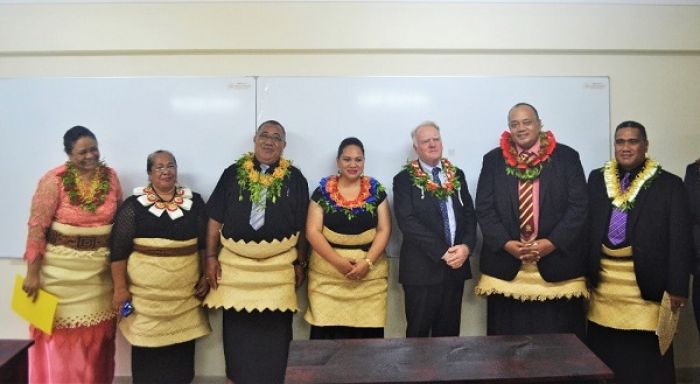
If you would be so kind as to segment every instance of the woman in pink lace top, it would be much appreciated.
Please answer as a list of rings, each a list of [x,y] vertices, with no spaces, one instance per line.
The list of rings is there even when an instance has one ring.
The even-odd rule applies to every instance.
[[[35,297],[39,288],[58,296],[59,302],[51,336],[30,326],[30,332],[36,344],[29,350],[29,382],[34,383],[111,383],[114,377],[115,319],[111,306],[113,288],[108,261],[108,241],[113,217],[122,198],[122,190],[115,171],[99,160],[100,155],[95,135],[85,127],[75,126],[64,134],[64,149],[68,156],[66,163],[47,172],[40,180],[32,201],[26,250],[27,274],[22,288],[30,296]]]

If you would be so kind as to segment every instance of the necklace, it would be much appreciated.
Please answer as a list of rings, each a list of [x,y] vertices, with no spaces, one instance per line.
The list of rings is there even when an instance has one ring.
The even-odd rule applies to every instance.
[[[425,191],[427,191],[440,200],[446,199],[461,188],[461,184],[459,180],[456,176],[457,170],[445,157],[440,160],[447,179],[443,185],[440,185],[434,181],[425,173],[420,165],[418,160],[409,161],[404,167],[408,172],[412,180],[413,185],[419,188],[422,194],[421,197],[424,198]]]
[[[619,171],[617,161],[610,161],[606,162],[603,168],[603,172],[607,195],[612,201],[613,206],[623,211],[628,211],[633,208],[636,197],[641,190],[648,188],[661,171],[661,166],[654,160],[647,158],[642,169],[630,184],[627,190],[623,194],[620,184]]]
[[[85,184],[78,170],[71,161],[66,162],[66,170],[60,175],[62,179],[63,188],[69,198],[70,203],[79,207],[89,212],[95,212],[97,208],[103,204],[111,187],[110,179],[110,175],[104,162],[100,161],[89,183]]]
[[[501,135],[500,146],[506,165],[506,174],[514,176],[520,180],[526,181],[538,178],[546,162],[550,160],[550,157],[556,147],[556,141],[552,131],[540,132],[539,142],[540,146],[539,153],[534,156],[524,158],[519,155],[511,134],[508,130]]]
[[[239,187],[243,190],[249,191],[251,202],[255,204],[263,205],[263,200],[270,199],[274,204],[280,196],[284,178],[288,176],[290,172],[291,161],[280,157],[279,164],[271,174],[262,174],[255,168],[254,161],[254,154],[250,152],[243,155],[240,159],[236,161],[237,169],[237,178]],[[239,201],[243,200],[242,193],[239,197]],[[262,195],[264,189],[267,194]]]
[[[144,187],[139,187],[134,189],[134,195],[138,196],[137,200],[145,207],[150,206],[149,212],[159,217],[165,212],[167,212],[172,221],[184,216],[182,209],[189,211],[193,203],[191,199],[193,195],[191,190],[180,186],[176,186],[173,196],[170,200],[166,201],[156,192],[152,185]]]
[[[336,175],[320,179],[320,188],[323,198],[319,200],[319,204],[327,213],[340,212],[344,214],[348,220],[352,220],[355,216],[364,212],[369,212],[372,216],[376,216],[376,210],[379,203],[379,194],[385,191],[383,186],[374,178],[364,176],[360,180],[360,192],[356,198],[352,200],[346,200],[339,191],[339,177]]]

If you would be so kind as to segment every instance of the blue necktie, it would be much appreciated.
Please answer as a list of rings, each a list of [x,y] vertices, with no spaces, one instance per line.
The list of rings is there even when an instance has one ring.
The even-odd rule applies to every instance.
[[[444,231],[445,239],[448,245],[452,246],[450,226],[448,215],[447,206],[447,198],[444,199],[440,199],[440,209],[443,222]],[[440,186],[442,185],[439,175],[441,171],[441,169],[435,166],[432,170],[433,181]]]

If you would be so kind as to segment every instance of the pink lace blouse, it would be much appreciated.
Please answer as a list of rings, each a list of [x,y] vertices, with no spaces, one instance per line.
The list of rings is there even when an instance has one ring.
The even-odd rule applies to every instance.
[[[95,212],[90,212],[70,203],[69,197],[63,188],[62,179],[59,175],[66,171],[67,166],[63,164],[47,172],[40,180],[32,200],[30,215],[28,223],[28,234],[24,258],[31,262],[44,254],[46,246],[46,234],[53,221],[69,225],[91,227],[111,224],[118,205],[122,199],[122,190],[116,173],[112,168],[107,168],[110,175],[110,189],[103,204],[98,207]]]

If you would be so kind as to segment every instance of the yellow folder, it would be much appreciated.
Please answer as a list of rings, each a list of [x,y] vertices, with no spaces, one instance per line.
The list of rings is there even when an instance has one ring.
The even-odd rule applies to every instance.
[[[22,290],[22,285],[24,280],[20,275],[16,275],[11,305],[12,309],[21,317],[37,328],[50,335],[52,332],[54,318],[58,302],[57,297],[43,290],[39,290],[35,302]]]

